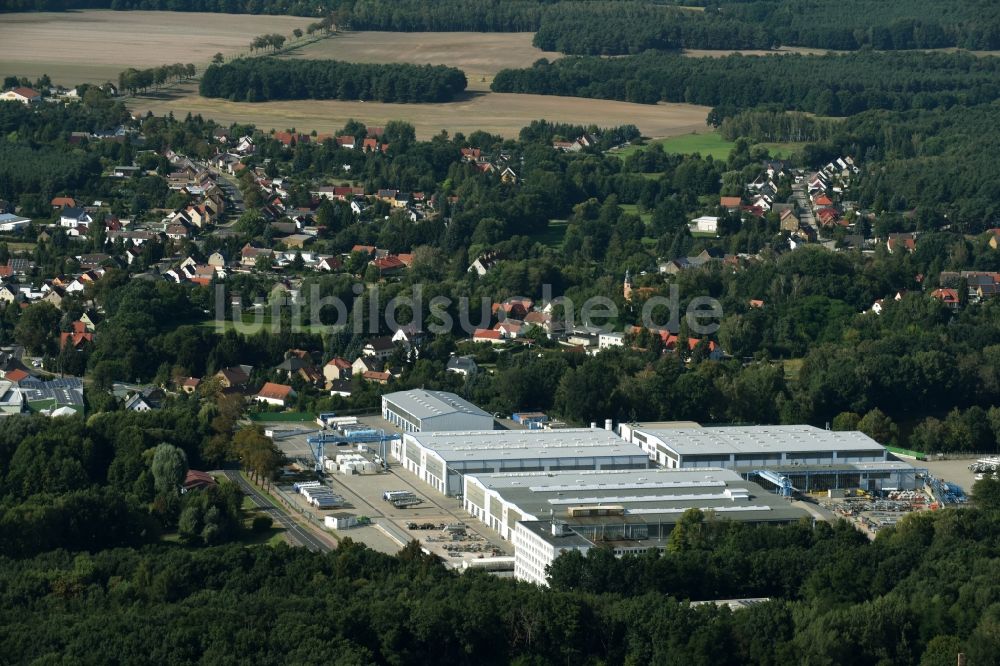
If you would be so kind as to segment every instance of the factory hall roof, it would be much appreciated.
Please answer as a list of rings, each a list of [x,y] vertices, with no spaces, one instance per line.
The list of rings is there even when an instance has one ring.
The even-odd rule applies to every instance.
[[[537,430],[500,430],[429,432],[406,433],[403,441],[412,440],[433,451],[445,460],[458,462],[464,460],[542,459],[595,457],[631,457],[639,459],[649,458],[638,446],[624,441],[612,431],[594,428],[578,429]]]
[[[418,419],[425,419],[452,413],[461,413],[489,417],[491,415],[475,405],[452,393],[441,391],[434,391],[421,389],[405,390],[384,395],[383,399],[393,404]]]
[[[655,438],[680,455],[691,455],[721,453],[748,454],[794,452],[871,451],[885,448],[862,432],[836,432],[805,425],[716,427],[682,429],[644,428],[642,424],[634,426],[635,431]]]
[[[737,472],[716,468],[692,468],[688,469],[607,470],[484,474],[467,474],[467,479],[493,492],[525,513],[541,518],[552,516],[567,519],[574,524],[596,524],[604,522],[655,523],[675,523],[686,510],[693,508],[714,512],[718,518],[757,522],[792,521],[806,515],[803,511],[791,506],[788,501],[743,478]],[[595,510],[593,515],[587,515],[587,509]]]

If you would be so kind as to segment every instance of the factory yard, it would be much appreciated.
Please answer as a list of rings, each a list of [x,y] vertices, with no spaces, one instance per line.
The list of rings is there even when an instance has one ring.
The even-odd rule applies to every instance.
[[[370,519],[372,524],[335,531],[336,538],[347,538],[364,543],[375,550],[391,554],[397,552],[410,540],[418,539],[427,551],[439,556],[450,566],[458,568],[464,563],[495,556],[512,555],[512,546],[466,513],[458,500],[441,495],[395,463],[384,473],[346,475],[338,473],[325,473],[323,483],[346,501],[336,509],[322,510],[308,504],[304,496],[294,491],[292,484],[295,480],[314,479],[312,455],[304,432],[285,438],[280,437],[280,431],[305,430],[310,424],[296,425],[285,424],[262,424],[266,430],[278,429],[276,443],[302,474],[276,484],[282,498],[315,526],[322,529],[324,516],[346,514]],[[399,508],[382,498],[385,491],[406,491],[423,501],[414,506]],[[367,459],[374,460],[378,453],[378,444],[370,444],[367,451],[350,450],[347,446],[327,445],[326,455],[332,459],[338,454],[358,452]],[[396,432],[380,416],[359,417],[361,423],[388,432]],[[313,425],[310,434],[318,430]]]

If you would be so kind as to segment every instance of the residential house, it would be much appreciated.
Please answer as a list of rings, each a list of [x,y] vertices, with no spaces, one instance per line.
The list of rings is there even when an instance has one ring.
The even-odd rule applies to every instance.
[[[74,229],[81,227],[87,230],[94,219],[82,208],[74,207],[68,207],[62,209],[60,213],[60,226],[69,229]]]
[[[525,297],[511,297],[498,304],[494,304],[491,311],[501,319],[510,318],[521,320],[533,309],[534,303],[532,299]]]
[[[221,369],[213,376],[224,389],[234,388],[242,388],[249,382],[250,378],[251,366],[241,365]]]
[[[603,332],[598,334],[598,349],[603,350],[615,347],[624,347],[624,342],[625,334],[620,332]]]
[[[485,275],[500,262],[500,257],[499,252],[495,251],[489,251],[479,256],[468,268],[468,272],[474,272],[479,276]]]
[[[184,493],[207,489],[217,485],[216,480],[209,474],[202,471],[192,470],[188,470],[182,485],[182,492]]]
[[[931,293],[931,297],[939,300],[950,309],[958,309],[960,306],[960,297],[957,289],[949,288],[940,288],[935,290]]]
[[[791,233],[797,231],[800,226],[800,221],[797,215],[792,210],[785,210],[780,213],[780,230]]]
[[[514,339],[518,338],[524,325],[522,320],[510,319],[505,319],[493,326],[493,330],[500,332],[504,339]]]
[[[256,264],[259,257],[264,256],[270,258],[273,256],[273,251],[268,248],[255,248],[248,243],[241,249],[241,264],[246,267],[254,267]]]
[[[689,225],[692,232],[717,234],[719,218],[716,216],[709,216],[701,216],[692,220]]]
[[[124,403],[124,408],[126,411],[145,412],[151,411],[155,408],[145,399],[141,393],[137,392],[127,398]]]
[[[74,198],[65,196],[59,196],[53,198],[50,203],[53,210],[59,210],[65,208],[76,208],[76,202]]]
[[[340,271],[343,267],[343,263],[340,258],[332,256],[319,256],[314,267],[317,270],[331,272]]]
[[[390,372],[367,371],[362,374],[362,380],[371,383],[376,383],[382,385],[388,384],[391,377]]]
[[[208,258],[206,262],[208,265],[218,269],[222,269],[225,268],[227,262],[224,256],[219,252],[213,252]]]
[[[188,377],[183,380],[180,387],[181,391],[189,395],[196,393],[201,382],[201,378]]]
[[[475,376],[478,372],[478,367],[472,356],[452,356],[448,361],[446,367],[446,372],[451,372],[466,377]]]
[[[505,344],[506,341],[500,331],[488,329],[476,329],[472,337],[473,342],[477,342],[489,343],[493,345],[500,345]]]
[[[190,238],[191,233],[187,226],[181,223],[168,225],[165,231],[166,236],[172,240],[184,240]]]
[[[327,386],[331,396],[350,397],[353,393],[353,382],[349,379],[340,379],[332,382]]]
[[[362,356],[374,357],[381,360],[390,357],[397,348],[397,347],[391,336],[384,336],[372,339],[366,342],[361,351]]]
[[[256,394],[255,399],[259,402],[278,407],[285,408],[291,399],[295,397],[295,392],[291,386],[269,382],[266,382],[259,392]]]
[[[323,369],[323,378],[327,381],[328,385],[340,380],[349,379],[352,374],[352,366],[350,362],[340,357],[336,357],[327,362]]]
[[[352,375],[362,375],[366,372],[372,371],[381,370],[384,364],[381,360],[373,356],[367,356],[361,355],[351,364],[351,371]]]
[[[894,253],[898,250],[902,249],[911,253],[916,249],[917,235],[914,231],[910,233],[890,233],[886,241],[886,247],[890,254]]]
[[[19,291],[16,285],[8,284],[2,284],[0,287],[0,303],[7,304],[13,303],[19,299]]]
[[[374,266],[378,271],[380,277],[387,277],[397,275],[406,269],[406,265],[397,257],[392,255],[375,259],[370,262],[370,265]]]
[[[65,348],[68,346],[75,350],[79,350],[83,348],[85,344],[92,343],[94,338],[94,333],[87,330],[87,325],[83,322],[78,320],[73,322],[71,331],[65,331],[60,334],[60,349]]]
[[[41,102],[42,98],[41,93],[30,88],[24,87],[15,87],[0,94],[0,101],[6,101],[19,102],[28,105]]]
[[[742,205],[742,201],[741,197],[735,196],[725,197],[720,197],[720,207],[730,213],[739,211]]]
[[[422,342],[424,335],[420,328],[411,323],[400,326],[393,334],[391,339],[394,343],[398,343],[408,349],[417,346]]]

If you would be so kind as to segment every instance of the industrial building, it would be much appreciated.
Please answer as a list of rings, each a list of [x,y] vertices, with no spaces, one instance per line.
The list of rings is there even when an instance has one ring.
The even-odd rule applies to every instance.
[[[484,473],[583,470],[642,469],[650,467],[649,459],[643,451],[619,438],[612,430],[590,429],[472,431],[464,432],[431,432],[407,433],[399,440],[392,442],[390,455],[406,469],[440,492],[450,495],[463,493],[463,475],[471,473]]]
[[[382,417],[405,432],[449,431],[470,430],[491,430],[494,426],[493,416],[471,403],[452,393],[419,389],[389,393],[382,397]]]
[[[650,424],[621,424],[619,429],[623,439],[639,446],[658,464],[669,469],[678,469],[711,466],[737,470],[745,477],[759,479],[777,487],[778,492],[800,491],[805,492],[844,488],[859,488],[872,491],[917,488],[927,470],[891,459],[885,447],[861,432],[835,432],[806,425],[707,427],[676,427],[668,423]]]
[[[479,474],[466,476],[463,503],[467,511],[515,544],[515,578],[545,584],[545,567],[566,550],[585,551],[598,544],[611,545],[617,555],[664,547],[674,526],[686,511],[693,508],[712,513],[716,519],[753,523],[789,523],[808,516],[807,512],[731,470],[705,468],[674,470],[659,469],[513,474]]]
[[[622,438],[639,446],[656,462],[666,468],[700,467],[713,466],[734,469],[783,465],[826,465],[840,463],[880,462],[887,460],[887,450],[862,432],[836,432],[805,425],[712,427],[708,428],[647,428],[640,424],[621,424],[620,429]]]

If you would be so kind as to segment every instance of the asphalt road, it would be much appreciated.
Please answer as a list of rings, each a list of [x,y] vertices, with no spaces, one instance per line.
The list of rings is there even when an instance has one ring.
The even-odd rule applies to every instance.
[[[333,546],[315,535],[309,530],[297,523],[286,511],[275,504],[255,488],[236,470],[226,470],[225,474],[232,481],[236,483],[261,511],[271,516],[275,523],[284,528],[289,539],[294,545],[299,545],[315,552],[327,552],[333,550]]]

